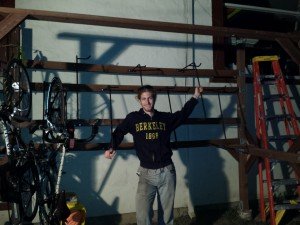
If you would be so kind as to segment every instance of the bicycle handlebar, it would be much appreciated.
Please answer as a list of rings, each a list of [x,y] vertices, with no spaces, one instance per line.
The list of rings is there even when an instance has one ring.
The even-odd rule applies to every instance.
[[[80,139],[74,137],[75,127],[78,126],[83,126],[81,125],[83,124],[78,121],[69,121],[66,126],[57,126],[51,123],[50,124],[50,128],[48,122],[46,128],[41,126],[39,128],[45,131],[45,136],[44,134],[45,141],[49,142],[50,143],[69,143],[69,145],[75,144],[70,142],[73,141],[80,143],[86,143],[92,141],[96,136],[98,132],[101,121],[100,119],[97,119],[95,123],[91,125],[92,129],[92,131],[89,137]]]

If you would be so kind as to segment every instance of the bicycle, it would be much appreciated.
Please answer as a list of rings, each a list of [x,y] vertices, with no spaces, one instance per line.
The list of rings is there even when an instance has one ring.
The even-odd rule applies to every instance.
[[[66,205],[65,196],[64,191],[60,191],[60,186],[64,162],[65,155],[68,150],[73,148],[75,141],[82,142],[89,142],[95,137],[98,132],[99,120],[94,124],[92,126],[92,133],[88,138],[82,139],[75,139],[74,134],[75,127],[78,123],[71,122],[67,122],[66,95],[61,81],[58,77],[54,77],[48,87],[45,113],[46,127],[40,127],[43,131],[43,139],[47,142],[54,144],[55,142],[57,144],[56,148],[49,151],[50,153],[44,160],[40,160],[38,168],[39,168],[40,180],[38,191],[38,195],[40,224],[45,225],[56,225],[67,218],[70,212]],[[59,165],[59,167],[56,166],[56,157],[61,149],[61,155]]]
[[[18,123],[27,120],[31,109],[31,94],[30,83],[26,69],[20,60],[16,59],[12,59],[8,64],[7,68],[3,72],[3,89],[4,101],[0,108],[0,123],[2,127],[2,133],[4,137],[5,147],[6,152],[2,152],[1,159],[2,159],[1,172],[1,196],[2,200],[13,203],[13,215],[9,217],[12,223],[16,222],[31,221],[36,216],[38,205],[35,197],[37,182],[38,182],[37,169],[34,163],[34,150],[33,145],[27,146],[22,139],[20,129],[13,125],[15,121]]]

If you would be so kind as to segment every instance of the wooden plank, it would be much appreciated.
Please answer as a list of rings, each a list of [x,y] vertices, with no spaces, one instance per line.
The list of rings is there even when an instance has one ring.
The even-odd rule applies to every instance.
[[[137,93],[137,91],[140,86],[134,85],[109,85],[87,84],[68,84],[64,83],[63,86],[64,87],[66,91],[71,91],[75,92],[79,91],[82,92],[89,92],[106,93],[110,90],[114,93],[118,93],[122,92],[129,93]],[[155,86],[157,92],[160,93],[168,93],[166,92],[175,93],[190,94],[194,93],[194,87],[181,87],[161,86]],[[208,94],[214,94],[218,93],[225,94],[235,94],[238,90],[238,88],[234,87],[228,87],[224,86],[226,87],[203,87],[204,89],[203,95]],[[42,91],[44,90],[44,86],[47,86],[47,84],[39,83],[32,83],[31,86],[33,91]]]
[[[295,141],[294,140],[292,145],[288,150],[288,152],[292,153],[296,153],[300,151],[300,137],[298,137]]]
[[[238,139],[228,139],[224,140],[221,139],[217,140],[205,140],[185,141],[171,142],[171,148],[175,149],[184,148],[206,147],[218,144],[221,145],[225,143],[236,144],[238,143]],[[109,143],[77,143],[72,151],[78,151],[82,150],[86,151],[101,150],[105,150],[109,145]],[[129,143],[122,142],[118,149],[121,150],[127,150],[134,149],[134,146],[132,142],[127,142]]]
[[[300,162],[300,155],[295,153],[284,152],[283,150],[276,150],[259,148],[251,145],[241,145],[233,146],[235,145],[230,146],[229,145],[225,146],[222,146],[227,149],[229,148],[233,148],[240,152],[245,154],[249,154],[253,155],[257,157],[275,159],[281,161],[286,161],[291,163],[295,163],[299,164]]]
[[[5,211],[13,209],[12,208],[10,204],[11,203],[4,202],[0,202],[0,211]]]
[[[144,76],[150,75],[157,76],[172,76],[187,77],[185,76],[194,77],[225,77],[233,79],[239,74],[236,70],[231,70],[225,69],[221,70],[205,69],[199,69],[196,71],[192,69],[186,69],[164,68],[144,67],[128,66],[106,65],[93,64],[79,63],[78,64],[69,62],[46,61],[42,61],[24,60],[23,63],[27,68],[36,69],[45,69],[67,71],[78,71],[93,72],[113,74],[121,74],[138,75],[142,74]]]
[[[293,61],[299,65],[300,63],[300,51],[299,47],[294,44],[289,38],[276,38],[275,40],[279,43],[282,48],[286,51]]]
[[[241,144],[246,143],[246,136],[245,132],[246,128],[246,120],[245,116],[246,108],[246,91],[245,68],[246,68],[245,61],[245,49],[243,45],[237,47],[237,68],[239,71],[239,75],[237,78],[237,84],[239,88],[239,91],[237,95],[238,100],[237,103],[237,116],[241,119],[241,123],[239,123],[238,130],[238,137]],[[248,186],[248,175],[246,169],[247,155],[239,153],[239,189],[239,193],[240,201],[243,203],[242,208],[244,210],[249,210]]]
[[[220,69],[226,68],[225,67],[225,58],[224,51],[225,41],[224,37],[221,37],[213,36],[213,68]],[[224,26],[224,5],[223,0],[219,0],[221,1],[213,1],[211,2],[212,6],[212,26],[215,27],[220,27]],[[211,78],[210,82],[215,82],[215,78]]]
[[[125,28],[157,31],[179,33],[193,34],[204,35],[210,35],[222,37],[227,37],[236,36],[242,38],[244,37],[249,38],[255,38],[263,40],[275,40],[275,38],[286,38],[284,37],[299,39],[299,34],[295,33],[286,33],[251,30],[236,28],[220,27],[216,27],[200,25],[194,25],[178,23],[163,22],[144,20],[129,19],[125,18],[109,17],[81,14],[61,12],[53,12],[41,10],[23,9],[15,9],[3,7],[0,7],[0,13],[15,14],[27,14],[29,15],[28,19],[47,21],[69,23],[92,25]]]
[[[227,125],[238,125],[240,119],[236,118],[189,118],[182,124],[191,125],[210,125],[221,124],[223,123]],[[40,129],[39,127],[43,125],[47,125],[45,120],[31,120],[33,121],[29,121],[21,122],[22,123],[13,122],[13,126],[20,128],[25,128],[36,127],[35,130]],[[68,119],[68,123],[72,123],[76,128],[76,126],[80,127],[85,126],[91,126],[96,123],[96,119],[85,120],[83,119]],[[109,126],[111,125],[116,126],[120,124],[124,119],[100,119],[99,127],[100,126]]]
[[[0,21],[0,40],[4,37],[11,31],[15,28],[25,20],[27,16],[27,14],[21,13],[17,14],[8,14],[4,19]]]

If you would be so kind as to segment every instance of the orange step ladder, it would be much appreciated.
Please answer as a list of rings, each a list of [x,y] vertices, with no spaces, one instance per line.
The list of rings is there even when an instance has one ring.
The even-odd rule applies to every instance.
[[[256,135],[262,148],[267,149],[271,148],[271,142],[277,141],[279,140],[284,147],[284,141],[290,148],[296,138],[300,136],[300,132],[298,123],[283,75],[279,63],[279,57],[275,55],[271,56],[257,56],[252,59],[253,73],[254,99],[255,122],[256,128]],[[258,161],[259,196],[260,214],[262,222],[267,221],[267,214],[271,225],[278,225],[286,210],[300,208],[299,203],[292,200],[290,200],[284,204],[281,202],[277,204],[277,200],[274,194],[275,185],[294,185],[298,191],[298,184],[296,179],[280,180],[275,180],[273,175],[272,166],[272,162],[269,158],[265,158]],[[270,126],[270,120],[273,124],[275,123],[284,122],[281,125],[284,129],[277,129],[281,131],[285,130],[285,134],[278,134],[275,138],[272,129],[275,126]],[[264,183],[266,183],[267,195],[268,202],[265,202]],[[277,110],[271,110],[268,108],[275,107],[274,101],[278,104]],[[264,74],[266,67],[271,74]],[[273,114],[269,115],[271,111]],[[280,111],[279,113],[274,111]]]

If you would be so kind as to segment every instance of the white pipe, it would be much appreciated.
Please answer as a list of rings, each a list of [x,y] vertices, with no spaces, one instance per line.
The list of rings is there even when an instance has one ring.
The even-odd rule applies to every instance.
[[[228,3],[223,4],[228,8],[239,9],[253,11],[269,13],[285,15],[298,17],[300,16],[300,12],[294,11],[284,10],[280,9],[270,8],[254,6],[238,4]]]

